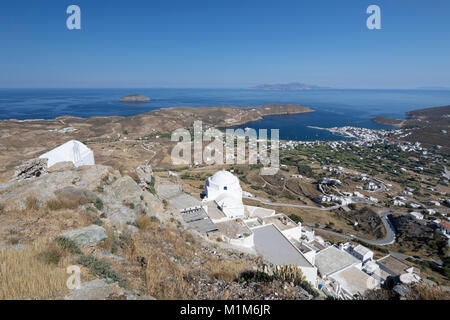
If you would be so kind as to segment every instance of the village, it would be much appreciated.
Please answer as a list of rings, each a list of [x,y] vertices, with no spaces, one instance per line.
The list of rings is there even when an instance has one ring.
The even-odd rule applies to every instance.
[[[168,200],[170,204],[179,209],[184,219],[191,227],[214,241],[223,241],[243,250],[253,250],[275,265],[295,265],[300,268],[307,281],[324,295],[342,299],[353,299],[368,290],[379,288],[387,281],[396,281],[394,290],[403,290],[403,286],[415,282],[422,281],[419,271],[404,260],[389,254],[379,259],[374,260],[374,252],[362,245],[354,245],[350,243],[343,243],[338,246],[330,244],[308,227],[293,221],[286,215],[266,208],[244,205],[242,202],[243,194],[238,178],[228,171],[219,171],[207,179],[201,201],[173,186],[160,184],[157,189],[158,194]],[[443,234],[449,235],[448,225],[442,229]],[[253,197],[247,193],[245,197]]]

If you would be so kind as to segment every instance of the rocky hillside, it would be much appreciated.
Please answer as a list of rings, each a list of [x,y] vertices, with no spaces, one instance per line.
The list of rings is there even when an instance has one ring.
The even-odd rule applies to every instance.
[[[150,171],[145,167],[137,170],[133,178],[107,166],[98,165],[75,168],[69,163],[61,163],[36,176],[32,174],[27,180],[20,174],[14,180],[0,185],[0,273],[8,280],[0,282],[0,299],[216,299],[309,299],[313,298],[293,280],[280,280],[272,274],[273,267],[254,254],[235,251],[224,244],[213,244],[199,234],[187,229],[177,210],[169,207],[152,193]],[[81,289],[69,290],[66,285],[68,275],[65,268],[73,265],[79,266],[81,270]]]
[[[440,256],[446,251],[447,243],[446,239],[436,231],[436,227],[425,221],[421,221],[404,215],[394,214],[390,219],[396,231],[398,241],[402,247],[414,252],[422,252],[426,256],[433,257]]]

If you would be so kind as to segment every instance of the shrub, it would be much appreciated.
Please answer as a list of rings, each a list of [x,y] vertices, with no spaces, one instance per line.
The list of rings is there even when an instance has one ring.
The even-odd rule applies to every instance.
[[[39,210],[39,203],[38,199],[34,196],[29,196],[26,198],[26,202],[25,202],[27,210],[30,210],[35,211]]]
[[[92,222],[97,225],[102,226],[104,223],[103,222],[99,217],[95,216],[94,218],[93,216]]]
[[[300,223],[298,222],[302,223],[303,221],[303,219],[299,216],[294,214],[290,214],[289,217],[290,219],[296,223]]]
[[[5,205],[4,204],[0,204],[0,214],[3,214],[5,211]]]
[[[101,246],[104,250],[109,251],[112,253],[115,253],[120,245],[120,244],[115,233],[113,229],[109,227],[106,228],[107,237],[101,244]]]
[[[148,188],[149,188],[150,192],[154,195],[156,195],[155,183],[155,179],[153,178],[152,177],[150,184]]]
[[[90,269],[91,274],[99,276],[107,279],[107,281],[118,282],[120,286],[124,286],[125,281],[119,273],[111,269],[111,264],[107,262],[98,260],[97,258],[91,255],[81,255],[78,260],[78,263]]]
[[[270,282],[274,280],[274,277],[264,272],[258,271],[247,270],[243,272],[239,275],[238,281],[241,282]]]
[[[151,223],[159,223],[159,219],[157,217],[153,216],[149,217],[150,216],[140,216],[136,221],[136,226],[142,231],[144,231],[148,229]]]
[[[302,284],[305,280],[305,278],[301,270],[301,269],[296,266],[292,265],[285,265],[277,267],[277,268],[274,273],[274,277],[278,280],[285,282],[294,283],[294,285],[298,285]]]
[[[50,245],[46,250],[41,253],[37,255],[37,259],[47,264],[51,264],[58,265],[60,261],[63,256],[63,251],[58,246],[54,245]]]
[[[65,237],[59,236],[61,237],[58,237],[54,240],[57,245],[59,245],[60,248],[73,254],[81,254],[82,252],[79,246],[72,240]]]
[[[78,200],[74,199],[52,199],[47,201],[46,205],[47,209],[51,210],[52,211],[56,211],[62,209],[74,209],[78,208],[79,204]]]
[[[94,203],[94,205],[97,209],[101,211],[104,207],[103,201],[99,198],[97,197]]]

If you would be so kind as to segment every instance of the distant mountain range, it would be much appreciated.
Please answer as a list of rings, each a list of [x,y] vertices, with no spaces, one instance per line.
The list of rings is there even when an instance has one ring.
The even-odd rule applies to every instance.
[[[258,90],[271,90],[286,91],[307,90],[312,90],[329,89],[329,87],[323,87],[315,85],[310,85],[302,83],[296,82],[290,82],[292,83],[280,84],[264,84],[252,87],[249,89]]]

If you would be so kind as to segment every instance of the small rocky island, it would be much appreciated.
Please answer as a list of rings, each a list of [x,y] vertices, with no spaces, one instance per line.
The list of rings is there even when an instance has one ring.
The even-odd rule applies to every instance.
[[[141,94],[134,94],[126,96],[120,98],[120,101],[125,102],[145,102],[150,101],[150,98],[147,97]]]

